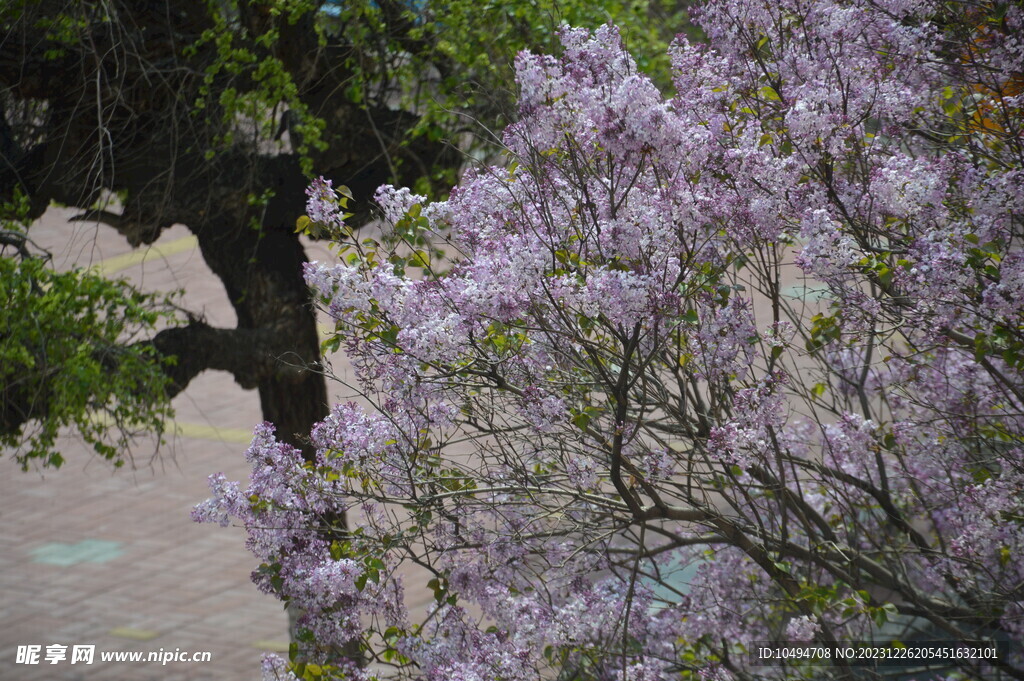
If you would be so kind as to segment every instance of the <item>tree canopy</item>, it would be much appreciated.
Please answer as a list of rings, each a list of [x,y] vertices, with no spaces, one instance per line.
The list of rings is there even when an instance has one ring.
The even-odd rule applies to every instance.
[[[658,42],[671,2],[585,2],[574,0],[513,3],[366,1],[259,0],[123,2],[21,0],[0,6],[0,200],[27,197],[26,219],[35,219],[53,202],[82,209],[82,218],[112,225],[133,246],[151,244],[172,224],[182,223],[196,235],[203,258],[222,282],[239,321],[235,328],[213,328],[200,319],[190,319],[147,337],[132,338],[165,374],[165,396],[172,397],[202,370],[227,370],[243,388],[259,388],[263,412],[287,441],[304,448],[310,427],[327,413],[326,388],[318,370],[320,351],[315,319],[301,271],[307,258],[294,226],[303,209],[303,191],[313,170],[349,187],[357,198],[355,223],[366,220],[373,190],[384,181],[447,189],[472,142],[465,135],[468,120],[498,127],[512,99],[505,64],[520,47],[548,45],[563,18],[593,23],[610,17],[631,26],[655,62]],[[55,419],[54,391],[4,390],[2,431],[5,444],[24,440],[27,427]],[[23,336],[10,341],[36,355],[42,351],[37,337]],[[19,302],[47,309],[42,297],[29,295]],[[142,395],[119,392],[127,403]]]
[[[377,240],[341,239],[342,262],[307,265],[305,272],[355,364],[361,400],[336,405],[311,433],[316,459],[308,461],[264,424],[248,450],[254,473],[247,487],[214,475],[212,498],[195,509],[197,520],[245,523],[261,589],[303,609],[302,638],[320,646],[322,658],[267,659],[267,678],[541,679],[856,678],[857,670],[836,652],[854,640],[888,651],[917,640],[954,642],[924,663],[926,678],[1022,678],[1024,634],[1024,289],[1024,131],[1021,127],[1024,15],[1021,5],[861,0],[797,1],[710,0],[697,16],[711,46],[677,38],[669,51],[674,92],[667,96],[639,69],[614,27],[562,30],[559,56],[523,51],[515,61],[520,118],[503,133],[509,163],[468,172],[444,202],[385,185],[375,196],[391,227]],[[345,234],[342,196],[323,178],[310,186],[310,220]],[[403,581],[419,570],[436,600],[424,613],[406,608]],[[823,652],[767,666],[758,651],[771,640]],[[373,662],[364,668],[339,664],[330,653],[356,640]]]

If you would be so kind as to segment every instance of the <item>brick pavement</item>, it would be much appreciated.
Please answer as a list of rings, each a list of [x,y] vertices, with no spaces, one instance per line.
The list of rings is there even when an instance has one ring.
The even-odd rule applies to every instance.
[[[64,441],[67,463],[60,471],[22,473],[8,457],[0,465],[0,680],[141,681],[161,679],[242,681],[257,678],[260,649],[279,647],[287,642],[287,622],[279,603],[258,593],[248,577],[254,563],[244,547],[241,529],[192,524],[188,510],[206,496],[205,477],[214,470],[224,470],[230,477],[243,478],[248,472],[238,443],[179,437],[154,460],[138,462],[136,470],[113,471],[107,462],[94,459],[77,441]],[[166,650],[211,651],[211,663],[159,665],[97,662],[89,666],[64,664],[31,666],[14,664],[18,644],[95,644],[98,650]],[[226,391],[213,380],[207,380],[197,401],[224,397]],[[85,542],[105,542],[91,553],[74,550]],[[257,416],[253,403],[238,410]],[[245,403],[244,394],[233,398]]]

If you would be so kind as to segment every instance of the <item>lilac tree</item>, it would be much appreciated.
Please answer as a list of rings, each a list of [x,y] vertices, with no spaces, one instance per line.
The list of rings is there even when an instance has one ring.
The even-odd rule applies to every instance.
[[[306,652],[266,664],[268,677],[499,679],[821,678],[853,674],[845,662],[759,667],[752,653],[760,641],[907,640],[917,632],[934,639],[1024,641],[1024,256],[1022,252],[1024,13],[1019,5],[890,0],[800,1],[713,0],[696,13],[711,46],[678,39],[671,49],[675,93],[666,97],[637,69],[614,27],[564,30],[561,58],[523,53],[516,62],[521,118],[505,132],[507,165],[471,170],[441,204],[386,186],[376,196],[389,227],[381,239],[358,240],[344,224],[342,197],[323,180],[310,188],[309,219],[340,236],[341,265],[309,265],[305,276],[333,318],[355,370],[358,399],[337,406],[310,434],[318,459],[311,464],[263,424],[248,452],[254,471],[247,489],[214,475],[214,497],[195,509],[196,519],[246,524],[260,587],[303,611]],[[998,661],[945,660],[951,678],[1022,678],[1024,662],[1011,651]],[[423,613],[406,607],[404,584],[422,577],[436,598]],[[359,640],[369,663],[345,666],[331,653]]]

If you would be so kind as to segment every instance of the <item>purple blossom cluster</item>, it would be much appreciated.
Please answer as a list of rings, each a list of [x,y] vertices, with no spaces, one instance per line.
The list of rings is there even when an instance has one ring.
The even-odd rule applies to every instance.
[[[336,406],[310,435],[317,456],[308,462],[261,425],[249,452],[254,471],[247,489],[213,475],[213,498],[195,509],[196,520],[244,523],[260,565],[256,582],[303,613],[301,623],[331,665],[358,640],[370,664],[335,675],[427,679],[535,679],[802,678],[828,672],[816,667],[749,668],[749,649],[757,640],[830,641],[881,637],[887,625],[966,640],[996,636],[1024,644],[1024,221],[1022,105],[1024,10],[1014,4],[953,9],[933,0],[710,1],[693,11],[710,44],[677,39],[670,52],[675,93],[664,97],[628,54],[615,27],[562,30],[562,56],[519,54],[520,118],[504,132],[510,165],[469,170],[446,202],[430,203],[404,189],[381,187],[376,199],[393,230],[372,247],[354,243],[345,265],[309,264],[306,280],[333,319],[355,370],[360,400]],[[310,187],[310,219],[340,225],[330,183]],[[424,581],[435,602],[423,611],[406,607],[405,578]],[[995,679],[996,668],[963,661],[956,678]],[[821,301],[789,294],[794,279],[826,293]],[[295,667],[269,660],[268,679]],[[1019,676],[1024,661],[1014,656],[1003,662]]]
[[[334,227],[340,227],[344,222],[341,197],[338,192],[334,189],[332,180],[319,177],[310,184],[306,191],[307,198],[307,217],[314,222]]]

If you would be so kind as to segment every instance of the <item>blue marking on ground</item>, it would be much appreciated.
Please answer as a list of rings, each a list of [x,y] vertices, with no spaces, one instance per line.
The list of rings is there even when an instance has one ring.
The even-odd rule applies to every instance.
[[[55,542],[47,543],[31,551],[34,562],[65,567],[83,563],[104,563],[119,557],[123,552],[121,542],[87,539],[74,544]]]

